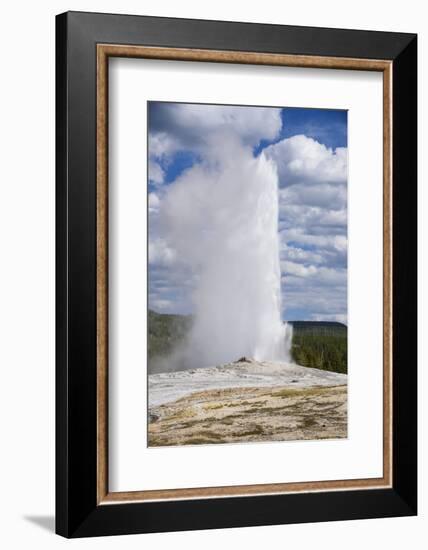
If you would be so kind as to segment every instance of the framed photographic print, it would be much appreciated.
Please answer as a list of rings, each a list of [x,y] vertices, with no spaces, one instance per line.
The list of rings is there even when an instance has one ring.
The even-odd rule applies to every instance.
[[[57,16],[57,496],[57,533],[71,537],[414,515],[417,509],[416,432],[416,35],[406,34],[71,12]]]

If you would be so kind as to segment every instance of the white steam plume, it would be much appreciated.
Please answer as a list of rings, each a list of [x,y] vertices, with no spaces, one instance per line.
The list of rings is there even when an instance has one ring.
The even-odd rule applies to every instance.
[[[281,283],[278,228],[278,178],[275,163],[262,153],[254,158],[251,148],[246,146],[229,131],[213,133],[207,140],[203,162],[194,166],[169,187],[161,203],[159,220],[163,238],[180,259],[195,275],[196,286],[193,293],[194,321],[185,345],[178,353],[185,369],[221,364],[246,356],[259,360],[290,361],[291,329],[281,321]]]

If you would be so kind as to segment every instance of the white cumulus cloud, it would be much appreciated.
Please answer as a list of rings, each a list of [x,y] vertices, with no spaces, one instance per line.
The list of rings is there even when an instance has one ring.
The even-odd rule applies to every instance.
[[[276,162],[280,180],[280,185],[284,187],[295,184],[312,185],[322,183],[345,183],[347,178],[347,148],[341,148],[331,149],[311,138],[303,135],[297,135],[281,141],[266,148],[264,153]]]
[[[154,105],[151,123],[151,129],[153,141],[153,154],[158,154],[159,141],[166,141],[165,135],[170,137],[169,147],[178,142],[182,148],[199,146],[204,143],[204,136],[211,136],[218,131],[231,131],[246,145],[255,145],[262,139],[273,140],[281,132],[281,109],[259,107],[237,106],[226,106],[216,105],[163,103]]]

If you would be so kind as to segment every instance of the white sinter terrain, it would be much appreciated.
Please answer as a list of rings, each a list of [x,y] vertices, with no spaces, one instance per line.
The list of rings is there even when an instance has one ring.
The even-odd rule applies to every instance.
[[[155,374],[149,376],[149,408],[172,402],[196,392],[218,389],[233,388],[242,388],[285,387],[304,388],[318,386],[338,386],[347,384],[347,375],[313,368],[304,367],[290,363],[268,362],[260,362],[244,358],[243,360],[219,366]]]

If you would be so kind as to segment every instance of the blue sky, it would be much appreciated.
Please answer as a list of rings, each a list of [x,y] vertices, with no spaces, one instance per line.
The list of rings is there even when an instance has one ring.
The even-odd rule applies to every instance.
[[[217,136],[217,144],[227,135],[252,150],[254,156],[265,155],[276,167],[278,174],[279,196],[279,230],[283,319],[320,320],[337,320],[346,323],[347,317],[347,111],[295,108],[221,106],[151,102],[148,104],[149,124],[149,307],[162,312],[190,313],[192,288],[195,284],[188,266],[182,265],[176,251],[168,244],[160,212],[169,189],[194,168],[211,162],[209,149],[211,136]]]

